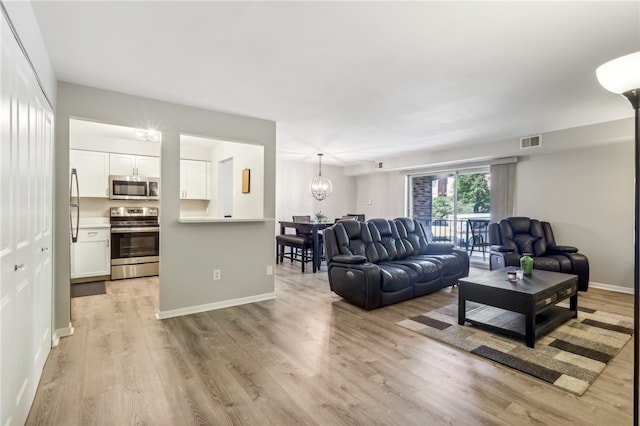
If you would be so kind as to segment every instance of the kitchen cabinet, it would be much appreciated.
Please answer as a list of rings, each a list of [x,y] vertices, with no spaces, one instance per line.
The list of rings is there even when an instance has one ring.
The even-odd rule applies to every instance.
[[[110,156],[110,174],[113,175],[135,176],[154,177],[160,178],[160,158],[158,157],[111,153]]]
[[[181,186],[180,199],[195,199],[206,200],[210,199],[209,190],[209,178],[210,162],[206,161],[192,160],[184,160],[180,160]]]
[[[111,236],[109,227],[81,227],[78,232],[78,237],[77,242],[71,244],[71,279],[81,278],[110,276],[111,272],[110,239]]]
[[[79,190],[80,197],[87,197],[108,198],[109,194],[108,188],[109,166],[110,161],[108,152],[76,150],[71,149],[70,152],[70,168],[76,168],[78,174]]]

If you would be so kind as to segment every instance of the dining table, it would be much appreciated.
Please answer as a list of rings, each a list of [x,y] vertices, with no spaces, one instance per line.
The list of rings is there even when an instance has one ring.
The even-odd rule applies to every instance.
[[[296,233],[303,233],[312,235],[313,253],[313,273],[320,269],[321,260],[320,239],[320,232],[325,229],[333,225],[333,223],[323,222],[324,223],[310,222],[286,221],[279,221],[280,227],[280,234],[285,234],[287,228],[291,228],[296,230]]]

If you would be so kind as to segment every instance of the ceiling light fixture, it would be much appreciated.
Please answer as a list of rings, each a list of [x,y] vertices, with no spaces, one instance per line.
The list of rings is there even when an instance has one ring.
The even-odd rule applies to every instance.
[[[159,132],[152,130],[136,129],[135,134],[136,139],[142,140],[145,141],[156,142],[160,141],[160,132]]]
[[[317,176],[310,182],[309,188],[314,198],[320,201],[324,200],[331,194],[332,190],[332,184],[331,180],[322,175],[321,164],[322,153],[318,153],[319,163],[319,172]]]
[[[640,51],[610,61],[597,68],[596,73],[597,79],[604,88],[614,93],[622,95],[628,99],[635,111],[635,182],[634,255],[633,259],[634,265],[634,361],[633,386],[634,390],[633,401],[633,424],[638,426],[639,381],[640,311],[640,273],[639,269],[640,255],[640,111]]]

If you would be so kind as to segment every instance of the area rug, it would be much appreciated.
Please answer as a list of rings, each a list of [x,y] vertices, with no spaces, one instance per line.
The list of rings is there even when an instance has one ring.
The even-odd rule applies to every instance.
[[[400,321],[396,324],[418,333],[530,375],[579,396],[583,394],[609,363],[620,351],[631,338],[633,331],[633,319],[602,311],[579,308],[578,318],[570,320],[536,341],[535,348],[528,348],[524,341],[492,333],[466,323],[463,327],[457,324],[457,311],[458,303]],[[467,310],[473,309],[475,304],[467,303]]]
[[[104,280],[102,281],[98,281],[83,283],[71,284],[71,298],[78,297],[89,296],[93,295],[106,294],[106,285]]]

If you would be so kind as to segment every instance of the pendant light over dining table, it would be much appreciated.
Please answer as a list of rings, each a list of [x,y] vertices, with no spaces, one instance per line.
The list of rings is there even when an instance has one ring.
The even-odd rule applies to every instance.
[[[322,175],[321,161],[323,154],[318,152],[319,164],[319,171],[318,175],[314,177],[310,183],[309,188],[314,198],[320,201],[324,200],[331,194],[332,190],[332,184],[331,180],[326,177]]]

